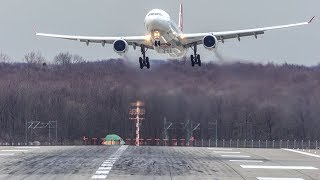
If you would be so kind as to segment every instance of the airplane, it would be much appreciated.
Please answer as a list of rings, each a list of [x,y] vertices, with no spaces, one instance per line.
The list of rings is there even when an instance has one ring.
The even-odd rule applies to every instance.
[[[87,46],[91,43],[101,43],[103,47],[107,44],[113,44],[113,50],[120,55],[127,53],[129,46],[132,46],[135,51],[137,47],[140,47],[142,55],[139,59],[140,68],[142,69],[145,67],[150,68],[150,64],[149,59],[146,55],[147,50],[150,49],[154,50],[158,53],[167,54],[172,57],[177,58],[185,57],[188,49],[190,48],[194,51],[190,58],[192,67],[196,65],[201,66],[201,59],[200,54],[197,53],[197,46],[202,44],[206,49],[211,50],[217,49],[219,42],[223,43],[228,39],[236,39],[240,41],[242,37],[252,36],[257,39],[258,35],[263,35],[266,31],[310,24],[314,20],[315,16],[310,19],[310,21],[306,22],[260,28],[249,29],[230,31],[195,33],[184,33],[183,28],[183,4],[180,2],[179,25],[172,21],[168,13],[160,9],[154,9],[148,12],[144,20],[144,25],[147,31],[147,35],[139,36],[100,37],[96,36],[85,36],[63,35],[56,34],[36,33],[37,36],[41,36],[86,42]]]

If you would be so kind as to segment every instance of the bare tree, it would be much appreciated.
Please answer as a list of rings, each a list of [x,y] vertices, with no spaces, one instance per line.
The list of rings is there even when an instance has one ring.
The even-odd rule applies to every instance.
[[[56,56],[54,58],[54,62],[61,65],[70,65],[72,62],[72,55],[68,52],[64,53],[60,53]]]
[[[200,129],[193,134],[196,139],[214,138],[216,130],[214,125],[217,119],[218,139],[225,139],[297,139],[301,138],[320,139],[320,133],[317,129],[320,125],[318,118],[320,114],[320,90],[319,81],[320,71],[312,67],[308,67],[286,64],[282,66],[269,64],[267,65],[238,63],[225,65],[207,64],[202,69],[190,67],[189,62],[179,61],[171,61],[164,65],[159,65],[152,71],[137,71],[136,67],[128,66],[120,60],[109,60],[97,62],[81,63],[71,68],[64,68],[66,64],[83,62],[83,58],[67,53],[60,53],[54,58],[58,65],[45,69],[32,67],[27,64],[1,64],[0,69],[0,140],[6,140],[23,139],[25,120],[32,120],[46,121],[59,120],[59,136],[65,141],[79,140],[79,136],[102,137],[109,133],[116,133],[125,138],[134,136],[134,122],[129,119],[128,111],[129,103],[138,100],[144,101],[146,110],[145,119],[142,123],[141,134],[143,138],[161,138],[164,124],[163,120],[164,116],[172,125],[168,131],[168,138],[186,138],[185,122],[200,123]],[[37,53],[31,53],[27,55],[28,62],[36,62]],[[45,141],[47,133],[43,133],[41,138]]]
[[[8,63],[12,60],[11,59],[8,55],[1,52],[0,53],[0,63]]]
[[[44,64],[46,60],[45,59],[41,54],[42,53],[38,52],[37,53],[33,51],[29,53],[27,53],[24,57],[24,61],[29,64]]]
[[[73,55],[72,59],[72,63],[81,63],[85,62],[85,59],[81,56],[76,54],[74,55]]]

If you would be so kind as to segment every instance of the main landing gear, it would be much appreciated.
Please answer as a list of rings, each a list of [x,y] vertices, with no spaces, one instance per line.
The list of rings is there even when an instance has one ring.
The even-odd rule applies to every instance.
[[[142,57],[139,57],[140,68],[143,69],[145,67],[147,67],[149,70],[150,66],[149,57],[146,57],[145,52],[146,54],[146,49],[144,45],[141,45],[141,49]]]
[[[194,51],[194,55],[191,55],[190,57],[191,61],[191,65],[194,66],[197,64],[199,65],[197,66],[201,66],[201,59],[200,54],[197,54],[197,44],[194,44],[193,51]]]

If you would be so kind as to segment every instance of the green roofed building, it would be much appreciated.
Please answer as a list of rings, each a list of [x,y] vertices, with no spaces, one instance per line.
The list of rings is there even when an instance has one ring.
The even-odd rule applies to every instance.
[[[110,134],[105,137],[105,141],[102,143],[105,145],[121,145],[125,144],[125,143],[121,137],[115,134]]]

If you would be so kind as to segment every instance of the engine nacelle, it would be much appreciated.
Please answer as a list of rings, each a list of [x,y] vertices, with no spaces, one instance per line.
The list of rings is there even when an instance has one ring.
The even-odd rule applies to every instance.
[[[204,37],[202,41],[203,41],[203,45],[206,49],[213,50],[217,48],[218,44],[218,40],[215,36],[211,35],[208,35]]]
[[[128,44],[125,40],[121,39],[114,41],[113,46],[114,51],[119,54],[122,55],[120,54],[125,54],[128,50]]]

